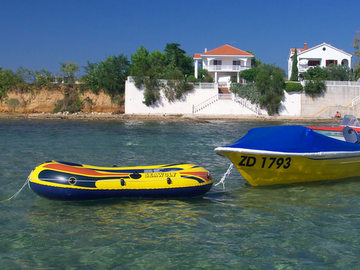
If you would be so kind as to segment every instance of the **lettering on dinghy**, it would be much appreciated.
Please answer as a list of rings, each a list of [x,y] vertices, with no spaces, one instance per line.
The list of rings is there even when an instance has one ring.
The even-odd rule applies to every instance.
[[[281,169],[279,168],[288,169],[291,165],[291,157],[284,157],[286,158],[280,157],[261,157],[261,168],[264,169],[271,169],[269,168]],[[253,167],[257,162],[257,158],[252,156],[246,156],[242,155],[241,158],[240,163],[239,161],[238,166]]]
[[[155,172],[153,173],[145,173],[145,178],[169,178],[176,177],[177,173],[175,172]]]

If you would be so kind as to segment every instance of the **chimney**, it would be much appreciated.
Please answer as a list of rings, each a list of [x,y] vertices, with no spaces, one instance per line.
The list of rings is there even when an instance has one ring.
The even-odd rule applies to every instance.
[[[205,54],[207,52],[207,48],[205,48],[204,50]]]
[[[304,50],[307,50],[307,43],[305,41],[304,46]]]

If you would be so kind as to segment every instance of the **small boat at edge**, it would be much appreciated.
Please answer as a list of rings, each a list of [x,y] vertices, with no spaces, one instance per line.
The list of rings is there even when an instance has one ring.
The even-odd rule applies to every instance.
[[[321,131],[341,132],[343,131],[344,127],[348,126],[354,129],[355,131],[360,132],[360,124],[355,116],[351,115],[345,115],[340,125],[335,127],[333,126],[309,126],[310,129]]]
[[[301,126],[276,126],[274,127],[265,127],[250,129],[248,133],[233,144],[228,146],[218,147],[215,149],[216,153],[225,156],[230,159],[235,166],[248,183],[253,186],[260,186],[320,181],[345,179],[360,176],[360,144],[338,140],[318,133],[309,128]]]

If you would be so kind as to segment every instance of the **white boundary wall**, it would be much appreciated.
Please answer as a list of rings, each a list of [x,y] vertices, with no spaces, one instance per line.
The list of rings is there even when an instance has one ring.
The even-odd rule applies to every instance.
[[[127,78],[125,86],[125,114],[192,114],[193,110],[193,105],[196,105],[218,94],[218,89],[216,84],[206,84],[202,85],[202,88],[197,87],[185,94],[180,101],[169,102],[161,90],[161,97],[160,101],[155,104],[151,106],[147,106],[143,103],[144,97],[144,90],[136,88],[135,84],[131,78]]]
[[[301,116],[301,96],[302,98],[301,92],[295,92],[289,93],[285,91],[284,92],[284,100],[281,102],[279,115],[282,116]]]
[[[254,111],[231,99],[218,99],[218,88],[217,84],[212,83],[196,84],[193,90],[186,93],[181,99],[173,102],[169,102],[162,91],[160,91],[161,99],[155,104],[151,106],[147,106],[143,103],[144,97],[144,89],[138,89],[135,85],[131,77],[129,77],[126,82],[125,87],[125,114],[185,114],[208,115],[237,115],[254,116],[258,115]],[[282,104],[282,111],[280,115],[299,115],[301,103],[300,94],[298,95],[285,94],[286,98]],[[262,116],[268,115],[267,114],[266,110],[258,110]],[[192,110],[202,104],[205,104],[201,110]]]
[[[326,85],[327,89],[325,93],[320,97],[316,98],[312,98],[302,93],[301,110],[301,116],[308,117],[315,117],[330,118],[334,116],[337,110],[343,115],[346,114],[353,114],[358,117],[357,107],[353,106],[352,101],[360,97],[360,82],[334,81],[326,81]]]
[[[136,88],[133,80],[129,77],[125,85],[125,114],[193,114],[193,108],[200,104],[208,104],[202,109],[195,112],[196,115],[257,115],[254,111],[245,107],[238,102],[230,99],[214,99],[218,94],[217,84],[196,84],[194,89],[186,93],[181,99],[174,102],[169,102],[161,90],[161,100],[152,106],[146,106],[143,102],[144,98],[143,96],[144,90]],[[325,94],[321,97],[314,99],[308,96],[303,92],[284,93],[284,99],[281,103],[279,115],[285,116],[331,118],[337,110],[343,114],[353,114],[357,115],[360,110],[360,104],[359,109],[350,107],[354,99],[358,98],[360,103],[360,82],[326,82],[327,90]],[[266,111],[260,110],[262,116],[267,115]],[[206,102],[209,100],[213,102]]]

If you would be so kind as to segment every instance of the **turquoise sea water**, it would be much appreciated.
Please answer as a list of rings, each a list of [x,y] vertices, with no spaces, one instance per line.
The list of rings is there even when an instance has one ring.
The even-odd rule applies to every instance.
[[[52,201],[39,197],[27,187],[13,200],[0,203],[0,269],[360,269],[360,181],[321,183],[276,187],[256,188],[248,186],[235,168],[226,180],[225,191],[221,185],[214,187],[204,197],[188,199],[111,199],[99,201],[75,202]],[[36,165],[51,159],[105,166],[116,164],[121,166],[146,165],[179,162],[190,162],[208,168],[217,183],[230,165],[228,160],[213,153],[215,147],[232,143],[245,134],[248,129],[259,126],[283,124],[279,123],[212,121],[208,123],[118,121],[70,121],[0,120],[0,200],[6,200],[21,187],[30,172]]]

